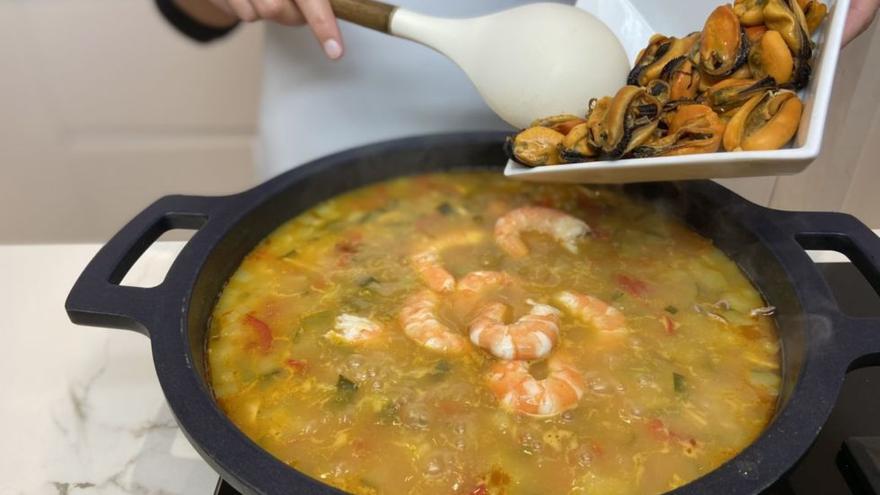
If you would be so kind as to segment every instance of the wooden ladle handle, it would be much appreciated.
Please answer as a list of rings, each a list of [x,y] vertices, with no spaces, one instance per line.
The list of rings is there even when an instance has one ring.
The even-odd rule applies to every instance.
[[[397,7],[393,5],[388,4],[374,0],[329,0],[334,12],[337,17],[356,24],[385,33],[390,33],[390,22],[393,14]]]

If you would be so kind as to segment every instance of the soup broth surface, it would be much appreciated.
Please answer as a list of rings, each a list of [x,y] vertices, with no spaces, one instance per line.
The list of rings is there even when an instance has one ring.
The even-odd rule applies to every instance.
[[[467,172],[401,178],[357,189],[324,202],[283,224],[248,254],[223,291],[213,313],[206,348],[210,380],[218,405],[247,436],[285,463],[321,481],[357,494],[653,494],[669,490],[710,472],[756,439],[774,412],[780,379],[778,338],[765,302],[735,264],[711,243],[657,208],[612,188],[511,182],[496,174]],[[511,407],[488,386],[490,369],[501,360],[468,340],[469,328],[482,309],[495,302],[506,305],[505,323],[512,323],[541,303],[559,309],[559,333],[548,359],[529,361],[529,371],[536,380],[550,380],[553,359],[564,360],[580,374],[581,397],[564,410],[538,418]],[[559,210],[588,224],[592,232],[576,241],[573,252],[549,235],[528,231],[521,235],[529,254],[516,258],[500,247],[494,233],[497,220],[514,209],[535,206]],[[406,335],[399,315],[412,296],[426,292],[437,301],[431,314],[468,345],[459,353],[436,352]],[[459,281],[474,271],[504,272],[512,281],[472,294],[430,291],[415,265],[414,256],[427,250],[437,254],[437,264]],[[620,312],[626,324],[612,330],[572,312],[558,303],[562,291],[592,296]],[[370,338],[350,343],[337,327],[343,314],[371,323]]]

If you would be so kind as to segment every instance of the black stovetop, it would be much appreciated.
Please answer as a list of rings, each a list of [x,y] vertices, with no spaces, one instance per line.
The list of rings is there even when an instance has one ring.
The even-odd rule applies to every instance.
[[[813,446],[794,469],[767,491],[763,495],[834,495],[851,493],[857,495],[880,495],[880,367],[869,367],[851,372],[847,375],[840,395],[830,417]],[[850,263],[828,263],[818,265],[835,294],[841,309],[849,315],[858,317],[880,316],[880,298]],[[240,495],[234,488],[220,479],[214,495]]]

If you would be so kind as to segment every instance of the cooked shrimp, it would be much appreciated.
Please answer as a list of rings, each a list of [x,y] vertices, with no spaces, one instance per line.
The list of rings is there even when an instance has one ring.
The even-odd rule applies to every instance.
[[[464,291],[478,293],[490,287],[501,287],[509,285],[514,282],[514,278],[505,272],[491,271],[475,271],[468,274],[458,282],[457,287],[458,291]]]
[[[382,325],[370,319],[358,316],[347,314],[341,314],[336,318],[334,330],[327,332],[324,336],[335,343],[342,344],[361,344],[373,340],[380,335],[383,329]]]
[[[568,311],[575,317],[594,326],[604,332],[626,332],[626,318],[621,311],[598,298],[592,296],[566,291],[558,293],[553,300]]]
[[[400,312],[399,320],[405,334],[415,342],[433,351],[446,354],[455,354],[464,351],[467,345],[467,340],[461,335],[456,333],[446,325],[439,321],[436,311],[439,300],[437,295],[427,289],[408,298]]]
[[[504,320],[508,307],[502,303],[491,303],[482,308],[469,327],[470,339],[472,343],[487,350],[496,357],[507,360],[528,360],[544,358],[550,352],[558,339],[560,316],[560,311],[551,306],[528,301],[532,306],[531,310],[514,323],[505,325]]]
[[[451,296],[455,315],[465,321],[472,321],[476,309],[482,305],[484,294],[494,289],[498,290],[514,286],[516,279],[505,272],[491,271],[474,271],[461,278],[456,285],[456,290]]]
[[[577,254],[578,250],[576,242],[590,232],[589,226],[581,220],[555,209],[540,207],[520,207],[509,212],[497,220],[494,233],[497,244],[512,257],[524,257],[530,252],[521,238],[521,233],[525,231],[532,231],[551,236],[572,254]]]
[[[452,292],[455,288],[456,282],[454,276],[442,266],[440,254],[443,250],[456,247],[478,244],[486,237],[482,231],[470,230],[463,232],[457,232],[442,237],[432,242],[430,246],[420,250],[411,257],[411,261],[414,268],[419,274],[426,286],[437,292]]]
[[[488,386],[504,408],[537,417],[550,417],[575,408],[582,397],[585,385],[583,375],[563,358],[555,356],[548,361],[549,373],[547,377],[540,380],[535,378],[530,372],[528,363],[524,361],[498,361],[491,367],[488,377]]]

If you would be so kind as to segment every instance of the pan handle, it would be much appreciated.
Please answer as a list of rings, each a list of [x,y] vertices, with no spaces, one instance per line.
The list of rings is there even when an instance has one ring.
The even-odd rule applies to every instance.
[[[103,246],[89,263],[72,288],[65,304],[68,316],[73,323],[83,325],[133,330],[148,336],[148,329],[154,315],[158,313],[163,300],[159,295],[168,292],[167,286],[173,267],[160,285],[150,288],[119,286],[120,282],[128,271],[149,246],[165,232],[177,228],[197,230],[205,225],[222,198],[174,195],[161,198],[145,209],[126,225]]]
[[[851,215],[840,213],[797,213],[786,214],[788,223],[797,241],[805,250],[832,250],[845,255],[861,273],[876,292],[880,295],[880,237],[860,221]],[[880,317],[860,318],[841,315],[838,320],[841,329],[834,334],[848,370],[880,364]]]

